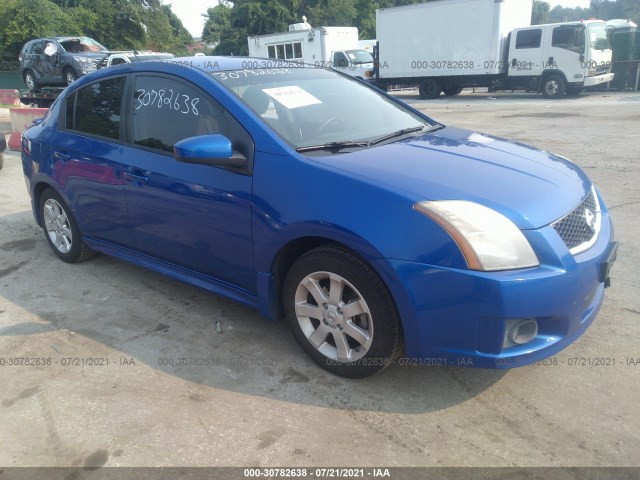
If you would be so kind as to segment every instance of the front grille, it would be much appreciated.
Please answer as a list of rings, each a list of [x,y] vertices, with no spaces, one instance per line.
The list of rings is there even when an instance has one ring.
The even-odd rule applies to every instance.
[[[552,224],[558,234],[567,246],[572,254],[580,253],[591,247],[597,239],[599,233],[601,222],[601,213],[594,186],[591,191],[579,206],[574,210]]]
[[[609,72],[609,67],[607,66],[600,65],[596,67],[596,75],[601,75]]]

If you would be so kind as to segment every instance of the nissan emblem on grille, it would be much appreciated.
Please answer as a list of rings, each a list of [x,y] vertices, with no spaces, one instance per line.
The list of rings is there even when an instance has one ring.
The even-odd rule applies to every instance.
[[[589,193],[580,205],[570,213],[553,223],[553,227],[567,246],[572,254],[580,253],[591,247],[597,239],[600,226],[601,215],[596,193],[593,186]]]

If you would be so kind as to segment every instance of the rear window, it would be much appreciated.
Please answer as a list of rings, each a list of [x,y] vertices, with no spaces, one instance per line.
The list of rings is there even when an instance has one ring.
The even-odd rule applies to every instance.
[[[119,139],[120,135],[121,109],[123,93],[126,81],[124,76],[91,84],[79,90],[67,98],[65,123],[67,129],[110,139]]]

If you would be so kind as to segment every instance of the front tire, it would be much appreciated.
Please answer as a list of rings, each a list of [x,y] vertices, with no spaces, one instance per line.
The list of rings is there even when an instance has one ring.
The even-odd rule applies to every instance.
[[[24,75],[24,82],[28,89],[33,91],[36,87],[36,83],[34,75],[31,71],[27,71]]]
[[[64,76],[65,82],[67,86],[72,84],[73,82],[77,80],[78,76],[72,68],[69,68],[65,70]]]
[[[553,99],[562,97],[564,95],[566,88],[566,82],[562,76],[555,74],[551,74],[545,78],[542,87],[542,92],[545,97]]]
[[[62,198],[55,190],[49,188],[42,193],[39,203],[39,210],[43,224],[43,228],[48,244],[56,255],[65,262],[72,263],[78,263],[95,256],[96,252],[90,249],[85,243],[68,206]]]
[[[402,346],[400,320],[393,300],[387,288],[370,266],[350,252],[337,246],[319,247],[303,255],[291,267],[284,282],[283,297],[285,314],[296,339],[306,353],[319,365],[332,373],[349,378],[362,378],[375,374],[390,365],[399,354]]]

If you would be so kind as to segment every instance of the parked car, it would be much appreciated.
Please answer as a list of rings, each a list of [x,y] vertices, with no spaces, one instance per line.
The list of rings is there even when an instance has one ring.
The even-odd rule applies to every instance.
[[[32,40],[26,43],[19,54],[20,68],[20,74],[26,86],[31,90],[45,86],[68,85],[80,77],[96,70],[99,63],[106,57],[108,50],[98,42],[88,37],[53,37]]]
[[[175,58],[175,55],[168,53],[145,51],[141,52],[133,51],[125,51],[121,52],[112,52],[100,62],[98,68],[109,67],[129,63],[141,61],[164,60]]]
[[[602,302],[617,249],[608,212],[597,188],[577,165],[562,157],[505,139],[442,125],[391,96],[339,72],[286,62],[261,68],[261,59],[230,57],[188,57],[166,62],[139,62],[96,72],[77,81],[57,99],[42,122],[24,132],[22,151],[23,166],[36,220],[55,254],[66,262],[80,262],[98,251],[168,275],[257,308],[268,319],[286,317],[301,347],[323,368],[347,377],[364,377],[387,367],[404,349],[405,356],[428,364],[504,368],[525,365],[548,357],[574,342],[593,321]]]

